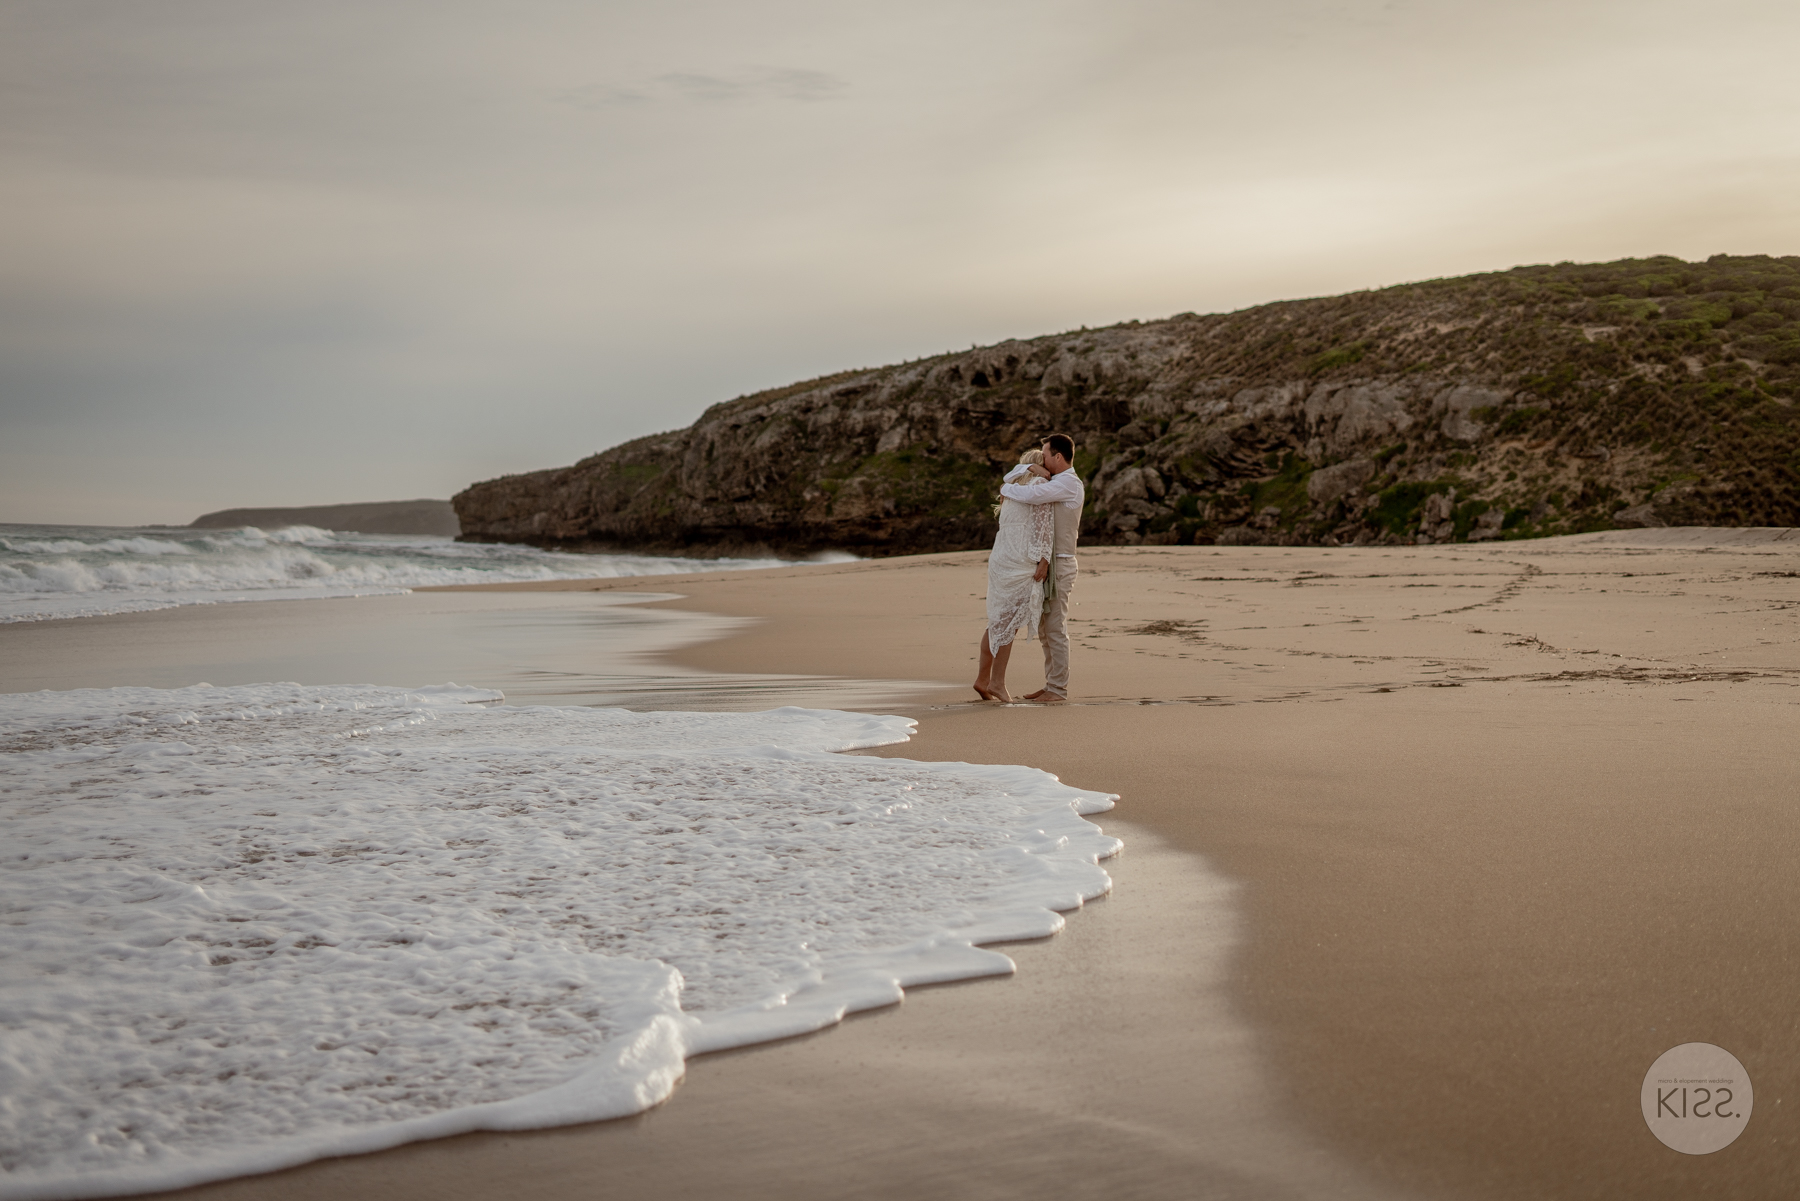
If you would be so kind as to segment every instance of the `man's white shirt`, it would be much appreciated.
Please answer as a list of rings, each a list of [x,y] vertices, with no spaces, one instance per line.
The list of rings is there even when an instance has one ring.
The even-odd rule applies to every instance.
[[[1030,504],[1061,503],[1079,513],[1085,503],[1085,487],[1076,471],[1070,468],[1035,484],[1015,483],[1029,473],[1029,464],[1019,464],[1007,473],[1000,492],[1003,497]],[[1075,557],[1065,553],[1058,557]]]

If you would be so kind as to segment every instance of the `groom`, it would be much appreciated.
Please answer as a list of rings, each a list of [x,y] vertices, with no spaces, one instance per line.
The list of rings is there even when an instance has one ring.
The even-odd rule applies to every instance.
[[[1000,490],[1002,496],[1026,504],[1054,504],[1054,554],[1050,577],[1054,584],[1053,595],[1040,621],[1039,632],[1045,658],[1045,687],[1022,698],[1035,703],[1061,703],[1067,700],[1069,676],[1067,618],[1070,594],[1077,574],[1076,548],[1081,512],[1085,502],[1085,487],[1072,466],[1074,443],[1066,434],[1051,434],[1042,442],[1043,466],[1022,464],[1010,471]],[[1021,482],[1027,472],[1043,477],[1044,483],[1027,485]]]

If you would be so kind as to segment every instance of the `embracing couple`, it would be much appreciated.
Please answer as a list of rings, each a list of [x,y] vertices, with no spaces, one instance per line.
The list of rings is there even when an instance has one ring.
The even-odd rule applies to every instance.
[[[1074,444],[1068,436],[1054,433],[1045,439],[1040,450],[1028,451],[1005,477],[998,509],[999,527],[988,568],[987,625],[981,640],[978,674],[973,687],[983,700],[1012,703],[1005,686],[1006,669],[1015,636],[1037,634],[1044,649],[1045,687],[1021,699],[1036,703],[1061,703],[1067,699],[1069,679],[1067,617],[1070,594],[1077,574],[1076,545],[1085,494],[1084,484],[1073,469]]]

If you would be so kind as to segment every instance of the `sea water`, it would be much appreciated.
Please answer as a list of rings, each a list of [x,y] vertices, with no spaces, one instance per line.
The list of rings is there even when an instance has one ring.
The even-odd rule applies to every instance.
[[[266,684],[232,687],[124,688],[0,695],[0,1171],[0,1197],[102,1196],[163,1189],[475,1129],[521,1129],[623,1116],[667,1097],[688,1055],[820,1029],[851,1011],[896,1002],[903,986],[1011,971],[1011,961],[979,944],[1053,934],[1067,911],[1111,886],[1099,863],[1120,845],[1083,819],[1114,801],[1028,768],[924,763],[832,753],[906,741],[911,719],[789,707],[760,713],[636,713],[618,709],[496,706],[499,693],[454,686],[414,689]]]
[[[217,602],[392,594],[420,586],[629,576],[781,566],[783,560],[556,553],[522,545],[458,542],[446,537],[344,533],[300,525],[266,531],[252,527],[230,530],[167,528],[120,528],[0,524],[0,622],[103,615]]]

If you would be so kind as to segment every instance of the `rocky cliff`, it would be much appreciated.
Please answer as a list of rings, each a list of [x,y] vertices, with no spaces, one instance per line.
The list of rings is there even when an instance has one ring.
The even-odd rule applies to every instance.
[[[1715,257],[1699,264],[1668,258],[1533,267],[1203,316],[1192,315],[1011,342],[879,369],[847,372],[714,405],[689,429],[635,440],[567,467],[479,482],[453,498],[465,539],[680,551],[848,549],[871,555],[987,546],[998,474],[1049,431],[1071,433],[1090,498],[1083,534],[1088,542],[1279,544],[1508,538],[1638,525],[1800,523],[1800,257]]]

